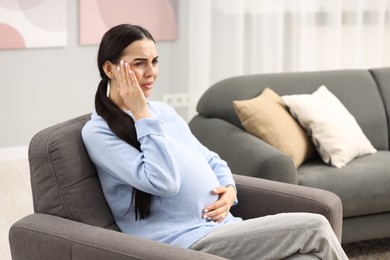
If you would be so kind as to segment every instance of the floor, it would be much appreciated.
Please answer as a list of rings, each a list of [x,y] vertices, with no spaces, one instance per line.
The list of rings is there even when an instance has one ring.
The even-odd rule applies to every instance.
[[[366,241],[354,242],[346,244],[343,244],[343,247],[350,260],[390,260],[390,238],[385,238],[383,239],[379,239]]]
[[[11,225],[23,217],[33,212],[32,200],[30,183],[29,172],[29,167],[27,159],[19,159],[13,160],[0,161],[0,259],[7,260],[11,260],[8,239],[8,232]]]

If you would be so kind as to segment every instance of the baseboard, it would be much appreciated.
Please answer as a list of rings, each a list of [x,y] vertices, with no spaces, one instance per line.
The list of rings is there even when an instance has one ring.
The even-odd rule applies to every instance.
[[[27,159],[28,157],[28,145],[24,146],[20,146],[10,147],[0,148],[0,161],[15,160],[23,159]]]

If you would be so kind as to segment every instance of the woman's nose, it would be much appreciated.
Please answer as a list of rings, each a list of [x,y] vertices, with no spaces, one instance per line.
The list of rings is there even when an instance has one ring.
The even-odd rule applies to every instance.
[[[146,77],[150,77],[155,75],[157,70],[158,70],[157,66],[153,64],[149,64],[146,69],[145,74]]]

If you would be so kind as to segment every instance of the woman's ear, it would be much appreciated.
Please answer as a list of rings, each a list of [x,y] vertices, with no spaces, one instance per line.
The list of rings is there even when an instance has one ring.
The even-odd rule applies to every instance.
[[[114,70],[116,66],[109,61],[105,61],[105,63],[103,65],[103,69],[108,78],[113,78],[115,74],[114,75]]]

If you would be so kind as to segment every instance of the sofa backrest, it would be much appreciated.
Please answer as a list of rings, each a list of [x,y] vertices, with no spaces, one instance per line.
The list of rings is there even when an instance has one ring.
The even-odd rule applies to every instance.
[[[198,103],[197,108],[199,115],[208,118],[220,118],[242,128],[240,121],[235,112],[233,105],[233,100],[243,100],[253,98],[260,94],[267,87],[272,89],[281,96],[285,95],[300,94],[306,94],[314,92],[320,85],[325,85],[331,92],[337,96],[344,105],[355,118],[362,129],[375,148],[382,150],[389,150],[389,134],[386,114],[384,102],[377,85],[369,70],[336,70],[334,71],[300,72],[247,75],[229,78],[216,83],[212,86],[203,94]],[[388,86],[385,91],[390,91]],[[390,93],[386,96],[390,99]]]
[[[388,127],[389,131],[389,137],[390,135],[390,67],[386,67],[388,68],[383,68],[371,69],[370,71],[373,77],[377,84],[379,90],[381,94],[386,110]],[[390,139],[389,141],[389,148],[390,146]]]
[[[33,195],[34,211],[38,213],[50,214],[88,224],[100,227],[118,230],[102,191],[96,170],[87,153],[81,138],[81,130],[85,123],[90,119],[90,115],[84,115],[47,128],[36,134],[32,139],[29,146],[29,159],[32,191]]]

